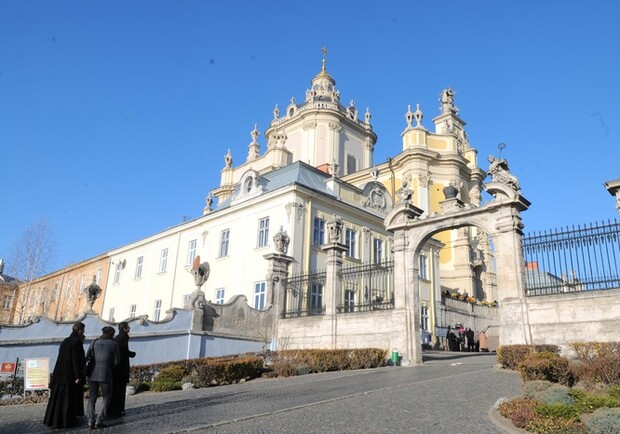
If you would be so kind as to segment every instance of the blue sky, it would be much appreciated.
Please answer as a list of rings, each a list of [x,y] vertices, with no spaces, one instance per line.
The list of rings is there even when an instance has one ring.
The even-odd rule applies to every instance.
[[[253,126],[265,132],[276,103],[285,108],[291,96],[302,101],[311,79],[321,68],[321,47],[328,47],[327,70],[335,79],[344,103],[354,99],[360,110],[371,109],[373,127],[379,138],[375,151],[375,163],[400,152],[407,105],[420,103],[426,128],[432,129],[431,119],[439,113],[438,93],[448,85],[457,91],[456,102],[484,170],[488,154],[497,154],[499,142],[507,145],[503,152],[532,206],[523,216],[527,232],[617,218],[614,200],[602,186],[605,181],[620,178],[620,29],[616,22],[620,3],[613,1],[410,1],[308,2],[274,1],[49,1],[5,0],[0,3],[0,184],[2,195],[0,218],[0,256],[10,263],[9,249],[22,232],[40,217],[47,216],[56,244],[53,269],[80,261],[147,236],[201,214],[206,193],[218,186],[226,152],[230,147],[235,165],[245,160]],[[260,136],[261,154],[267,141]]]

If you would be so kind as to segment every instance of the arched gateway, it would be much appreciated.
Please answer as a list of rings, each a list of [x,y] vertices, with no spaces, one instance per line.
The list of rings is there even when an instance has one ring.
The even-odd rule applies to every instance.
[[[532,343],[527,331],[527,310],[525,304],[524,282],[525,270],[522,249],[522,221],[520,213],[529,207],[530,202],[520,195],[515,187],[505,182],[492,182],[484,185],[487,192],[493,196],[493,200],[480,206],[465,205],[457,197],[449,197],[441,203],[441,211],[422,218],[423,211],[406,201],[396,205],[384,221],[387,229],[395,234],[393,247],[394,263],[395,310],[402,310],[406,319],[406,350],[403,355],[412,363],[421,363],[419,279],[419,256],[423,245],[435,234],[442,231],[468,226],[478,227],[490,237],[495,247],[495,255],[499,300],[500,328],[499,336],[500,345]]]

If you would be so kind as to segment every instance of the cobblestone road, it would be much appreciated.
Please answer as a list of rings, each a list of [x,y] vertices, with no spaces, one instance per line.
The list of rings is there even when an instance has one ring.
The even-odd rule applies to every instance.
[[[188,391],[161,393],[143,393],[127,397],[127,413],[123,418],[112,420],[108,427],[93,432],[100,433],[237,433],[419,433],[429,434],[504,433],[487,415],[498,398],[519,395],[521,382],[517,373],[497,369],[495,354],[479,353],[443,353],[427,352],[424,365],[412,367],[389,367],[369,370],[334,372],[279,379],[260,379],[241,384]],[[25,434],[60,432],[42,425],[45,404],[0,407],[0,432]],[[86,420],[82,419],[80,427],[63,432],[87,433]]]

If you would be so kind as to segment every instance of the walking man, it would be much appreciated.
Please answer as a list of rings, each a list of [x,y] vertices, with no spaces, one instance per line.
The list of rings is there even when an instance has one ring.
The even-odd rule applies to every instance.
[[[136,353],[129,350],[128,344],[130,327],[127,322],[121,322],[118,326],[119,333],[114,339],[118,344],[120,357],[120,361],[119,365],[113,368],[113,378],[112,397],[108,417],[117,417],[125,414],[125,409],[126,387],[129,381],[130,373],[130,363],[129,359],[135,357]]]
[[[72,332],[60,345],[58,356],[54,369],[50,385],[50,396],[44,418],[44,424],[54,428],[69,428],[77,425],[77,417],[84,415],[84,392],[83,394],[85,356],[83,344],[85,329],[85,323],[77,322],[72,325]]]
[[[105,426],[104,422],[107,418],[112,394],[112,387],[113,367],[119,364],[120,360],[119,348],[117,342],[113,339],[115,332],[113,327],[107,326],[102,328],[102,335],[92,343],[88,351],[88,357],[94,358],[94,368],[87,378],[89,391],[89,398],[87,408],[87,412],[89,428],[99,428]],[[96,403],[100,387],[102,391],[103,405],[99,416],[95,411]]]

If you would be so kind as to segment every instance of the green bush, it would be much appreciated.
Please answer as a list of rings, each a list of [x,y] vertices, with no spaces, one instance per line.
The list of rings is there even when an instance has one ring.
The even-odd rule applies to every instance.
[[[572,385],[573,381],[569,369],[569,361],[555,353],[544,351],[542,352],[531,352],[518,364],[517,369],[524,381],[540,380],[544,380],[568,385]]]
[[[591,416],[586,423],[587,434],[615,434],[620,433],[620,409],[616,408],[610,409],[606,408],[602,408],[596,410]]]
[[[606,395],[599,395],[587,394],[582,397],[576,398],[575,396],[575,402],[581,412],[587,413],[591,413],[600,408],[620,408],[620,400],[611,397]]]
[[[155,377],[154,382],[162,383],[165,382],[180,382],[186,374],[186,369],[182,366],[177,365],[173,365],[162,369]]]
[[[554,383],[544,380],[535,380],[524,382],[523,388],[524,396],[527,398],[535,398],[535,396],[551,387]]]
[[[155,382],[151,383],[150,390],[154,392],[164,392],[177,390],[181,390],[182,388],[181,382],[169,381],[162,381],[160,382]]]
[[[525,428],[529,431],[540,434],[584,434],[585,432],[584,425],[580,421],[572,419],[557,418],[551,417],[537,416],[530,421]]]
[[[613,398],[618,399],[620,400],[620,384],[618,385],[614,385],[608,388],[607,390],[607,394]]]
[[[544,417],[548,417],[580,420],[580,412],[577,406],[573,405],[558,403],[548,404],[550,403],[542,403],[534,409],[537,414]]]
[[[541,392],[535,395],[535,398],[543,403],[554,404],[573,404],[574,400],[570,393],[570,389],[568,387],[558,384],[553,384],[552,386]]]
[[[516,370],[518,366],[530,353],[549,352],[559,354],[559,347],[555,345],[548,345],[544,344],[542,345],[506,345],[497,348],[496,352],[498,361],[502,366],[503,368]]]

